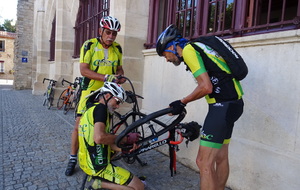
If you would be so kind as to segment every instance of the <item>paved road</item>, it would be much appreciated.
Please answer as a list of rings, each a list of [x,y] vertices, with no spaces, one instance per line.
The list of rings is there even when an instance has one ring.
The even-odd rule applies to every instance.
[[[13,90],[11,85],[0,85],[0,183],[0,189],[7,190],[74,190],[79,189],[85,176],[78,166],[74,175],[70,177],[65,176],[64,172],[67,162],[70,144],[70,137],[74,123],[73,112],[64,115],[61,111],[54,108],[49,110],[42,105],[43,96],[35,96],[31,94],[31,90]],[[136,163],[129,165],[122,161],[118,161],[116,164],[129,169],[135,174],[141,176],[146,176],[147,190],[195,190],[199,189],[199,182],[198,173],[178,163],[177,168],[178,171],[176,176],[170,178],[170,172],[168,167],[169,161],[168,157],[154,150],[141,155],[141,159],[149,164],[143,167]]]

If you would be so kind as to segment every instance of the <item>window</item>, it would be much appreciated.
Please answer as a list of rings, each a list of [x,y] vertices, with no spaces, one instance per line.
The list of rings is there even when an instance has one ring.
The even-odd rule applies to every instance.
[[[80,0],[80,3],[77,15],[77,17],[74,29],[75,29],[75,38],[74,53],[73,57],[78,58],[80,53],[80,49],[83,43],[88,39],[93,38],[98,36],[99,25],[100,19],[104,16],[108,16],[109,14],[109,7],[110,1],[108,0]]]
[[[4,61],[0,61],[0,73],[4,73]]]
[[[245,9],[246,11],[245,19],[243,23],[244,29],[241,30],[242,33],[259,33],[269,31],[274,31],[299,28],[300,18],[300,0],[247,0]]]
[[[148,37],[145,46],[147,48],[151,48],[155,47],[155,43],[158,36],[168,25],[175,24],[181,31],[185,38],[192,39],[205,35],[215,35],[229,37],[242,36],[270,32],[287,30],[300,28],[300,0],[173,0],[175,1],[169,0],[162,1],[156,0],[150,0],[150,7],[148,29]]]
[[[50,42],[50,56],[49,61],[54,61],[55,59],[55,41],[56,37],[55,39],[56,33],[56,17],[55,15],[52,23],[52,25],[51,34],[49,42]]]
[[[0,40],[0,52],[5,52],[5,41],[4,40]]]

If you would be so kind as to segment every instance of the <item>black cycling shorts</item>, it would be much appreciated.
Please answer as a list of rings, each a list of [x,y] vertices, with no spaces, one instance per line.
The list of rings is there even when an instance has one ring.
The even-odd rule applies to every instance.
[[[201,132],[201,136],[200,145],[202,146],[215,148],[220,149],[223,144],[229,144],[235,121],[237,121],[243,112],[244,103],[242,99],[238,100],[230,101],[216,103],[212,104],[209,104],[209,110],[204,122],[204,124]]]

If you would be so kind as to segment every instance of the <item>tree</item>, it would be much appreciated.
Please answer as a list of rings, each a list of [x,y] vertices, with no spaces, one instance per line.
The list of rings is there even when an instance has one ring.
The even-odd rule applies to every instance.
[[[0,26],[0,31],[15,32],[16,32],[16,26],[14,25],[12,25],[13,20],[11,19],[12,20],[5,19],[3,24],[1,25]]]

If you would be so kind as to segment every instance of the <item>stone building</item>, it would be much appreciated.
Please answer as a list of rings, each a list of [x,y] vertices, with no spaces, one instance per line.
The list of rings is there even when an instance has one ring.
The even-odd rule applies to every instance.
[[[9,80],[13,80],[14,78],[14,43],[16,36],[16,34],[14,33],[2,31],[0,31],[0,79]]]
[[[25,1],[19,0],[17,7],[17,16],[16,29],[17,37],[15,43],[15,62],[14,89],[28,89],[32,88],[32,80],[33,80],[36,68],[35,67],[35,62],[33,59],[33,54],[34,48],[33,44],[34,42],[33,29],[34,19],[33,14],[34,0],[29,0]]]
[[[137,93],[144,96],[141,106],[143,112],[150,113],[166,107],[174,100],[182,98],[196,87],[190,74],[186,72],[183,64],[176,68],[157,55],[154,47],[157,36],[168,24],[175,23],[181,26],[185,36],[191,38],[203,35],[220,35],[230,42],[243,57],[249,68],[249,75],[243,81],[245,108],[243,115],[236,125],[231,142],[230,151],[231,171],[227,185],[233,189],[262,189],[266,190],[283,189],[298,189],[300,185],[298,172],[300,168],[300,101],[298,94],[300,90],[298,82],[300,78],[299,72],[300,30],[300,0],[285,1],[280,0],[260,1],[249,0],[229,1],[224,5],[224,1],[193,0],[189,1],[129,0],[105,0],[101,1],[81,0],[31,0],[25,1],[19,0],[16,51],[16,58],[17,62],[15,80],[16,89],[31,88],[34,95],[41,95],[47,86],[41,83],[44,77],[60,81],[64,78],[72,81],[76,76],[80,76],[78,52],[83,37],[95,36],[92,22],[85,21],[80,15],[89,14],[94,6],[84,6],[97,2],[109,7],[109,14],[114,16],[120,20],[122,27],[116,40],[122,45],[125,75],[133,80]],[[185,121],[194,120],[202,124],[207,110],[207,105],[204,99],[187,105],[187,114]],[[198,149],[198,142],[189,143],[189,149],[180,144],[180,150],[177,155],[179,161],[197,170],[195,160]],[[27,62],[22,64],[22,57],[27,58]],[[189,7],[180,12],[181,7],[186,7],[187,3]],[[81,23],[86,30],[80,31]],[[195,26],[191,30],[186,26]],[[216,17],[215,13],[223,13]],[[177,2],[180,7],[176,10]],[[164,148],[160,151],[166,152]],[[227,17],[223,18],[226,12]],[[189,16],[184,17],[185,13]]]

